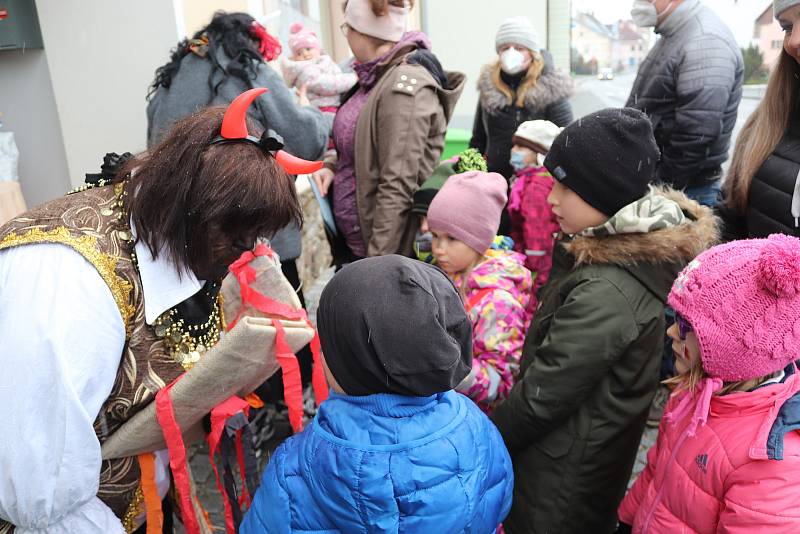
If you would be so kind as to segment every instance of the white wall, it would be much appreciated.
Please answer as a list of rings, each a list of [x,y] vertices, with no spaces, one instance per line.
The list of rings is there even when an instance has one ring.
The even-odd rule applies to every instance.
[[[520,15],[527,16],[533,23],[538,32],[543,48],[547,43],[547,0],[495,0],[488,2],[473,0],[428,0],[422,4],[424,12],[425,29],[433,42],[433,50],[440,60],[445,69],[463,72],[467,75],[467,84],[454,112],[450,127],[471,129],[478,98],[476,83],[481,66],[496,59],[494,41],[497,30],[501,22],[508,17]],[[464,5],[479,4],[481,8],[473,9]]]
[[[82,184],[85,172],[97,172],[105,152],[137,152],[144,149],[146,136],[145,95],[156,68],[167,61],[170,50],[178,41],[173,1],[167,0],[37,0],[36,4],[63,137],[69,175],[73,185]]]
[[[41,49],[0,51],[0,110],[3,114],[3,130],[13,132],[19,151],[19,180],[27,206],[32,207],[63,194],[71,188],[63,142],[50,77],[48,71],[46,53]]]

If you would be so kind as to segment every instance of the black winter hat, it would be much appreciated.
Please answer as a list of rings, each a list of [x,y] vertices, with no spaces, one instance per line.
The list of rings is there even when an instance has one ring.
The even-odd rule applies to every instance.
[[[460,296],[452,281],[437,267],[397,255],[390,255],[359,260],[345,267],[333,277],[322,293],[318,311],[318,326],[324,358],[334,378],[347,394],[358,396],[380,393],[392,393],[409,396],[428,396],[455,388],[470,373],[472,362],[471,325]]]
[[[553,143],[543,165],[556,180],[573,191],[589,204],[610,217],[627,205],[641,198],[647,193],[649,184],[654,177],[660,153],[654,137],[652,124],[645,114],[633,108],[609,108],[585,116],[573,122],[560,133]]]

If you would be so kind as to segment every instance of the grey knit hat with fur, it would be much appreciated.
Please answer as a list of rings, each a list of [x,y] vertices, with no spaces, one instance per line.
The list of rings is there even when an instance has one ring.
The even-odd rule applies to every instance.
[[[773,0],[773,7],[774,17],[777,19],[780,14],[787,9],[796,6],[800,5],[800,0]]]

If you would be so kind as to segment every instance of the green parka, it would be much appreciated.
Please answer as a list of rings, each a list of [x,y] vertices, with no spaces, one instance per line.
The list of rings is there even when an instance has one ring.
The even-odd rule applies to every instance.
[[[601,534],[615,531],[616,509],[624,494],[658,380],[665,328],[664,309],[671,284],[685,265],[717,240],[716,221],[710,210],[688,199],[683,194],[668,190],[660,193],[677,202],[687,219],[680,225],[643,233],[625,233],[602,237],[582,236],[557,244],[550,280],[542,290],[540,304],[526,338],[519,378],[508,398],[491,416],[501,433],[514,462],[515,484],[513,508],[504,524],[507,533],[552,533]]]

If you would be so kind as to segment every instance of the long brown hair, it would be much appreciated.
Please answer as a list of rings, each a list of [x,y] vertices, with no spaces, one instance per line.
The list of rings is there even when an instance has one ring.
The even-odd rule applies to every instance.
[[[750,186],[753,177],[778,144],[788,126],[791,114],[797,104],[797,96],[800,85],[798,63],[783,49],[780,58],[769,79],[765,96],[756,109],[747,120],[737,139],[730,169],[724,184],[724,188],[727,206],[739,213],[745,213],[747,206]]]
[[[492,69],[492,80],[495,85],[507,99],[507,105],[513,104],[517,107],[524,107],[524,102],[527,92],[534,87],[535,87],[544,69],[545,63],[544,59],[540,52],[536,51],[532,51],[532,62],[518,88],[516,94],[516,100],[514,97],[514,91],[501,79],[501,66],[498,60]]]
[[[209,237],[212,228],[223,228],[226,235],[268,237],[291,223],[302,224],[302,215],[293,180],[271,156],[251,143],[209,144],[219,133],[226,107],[217,106],[204,109],[178,122],[159,145],[128,162],[117,177],[132,175],[128,187],[128,209],[139,239],[145,242],[154,258],[161,252],[168,253],[180,271],[182,267],[191,269],[207,260],[212,253]],[[248,131],[255,136],[261,135],[260,127],[248,120]]]

